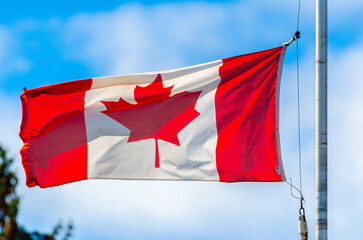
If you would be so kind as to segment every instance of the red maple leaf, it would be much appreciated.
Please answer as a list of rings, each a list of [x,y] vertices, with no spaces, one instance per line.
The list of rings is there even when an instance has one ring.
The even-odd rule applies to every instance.
[[[170,97],[171,89],[175,86],[164,88],[161,75],[159,73],[155,80],[149,85],[145,87],[135,86],[134,95],[137,104],[131,104],[120,98],[118,102],[110,101],[100,101],[106,106],[107,110],[101,112],[128,128],[131,132],[127,142],[137,141],[151,138],[155,139],[155,168],[159,168],[158,139],[180,146],[177,134],[200,114],[194,108],[201,91],[195,92],[182,92]]]

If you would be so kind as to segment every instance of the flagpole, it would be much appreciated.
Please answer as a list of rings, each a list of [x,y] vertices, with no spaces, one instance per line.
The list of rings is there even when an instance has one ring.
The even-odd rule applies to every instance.
[[[316,0],[316,183],[317,205],[316,232],[316,240],[327,240],[327,164],[327,0]]]

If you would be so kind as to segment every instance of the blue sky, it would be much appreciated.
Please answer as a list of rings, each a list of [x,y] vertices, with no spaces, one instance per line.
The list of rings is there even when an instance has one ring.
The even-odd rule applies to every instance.
[[[293,35],[296,27],[297,1],[278,0],[212,1],[69,1],[52,1],[40,0],[32,3],[24,1],[8,1],[0,11],[0,143],[7,147],[16,160],[15,169],[20,179],[18,192],[22,196],[18,221],[29,230],[49,231],[58,221],[72,219],[76,227],[74,239],[280,239],[298,239],[297,225],[298,201],[290,196],[288,184],[282,183],[238,183],[234,184],[189,182],[99,181],[84,181],[47,189],[27,188],[19,152],[21,141],[18,136],[21,117],[20,95],[23,87],[31,88],[70,80],[111,75],[172,69],[279,46]],[[362,79],[363,41],[362,14],[363,4],[362,0],[353,0],[348,2],[330,1],[329,6],[329,226],[329,239],[360,239],[363,195],[363,159],[361,154],[363,129],[363,83]],[[310,236],[315,236],[315,30],[315,2],[302,0],[300,30],[302,34],[300,45],[303,182]],[[297,142],[295,48],[294,44],[288,48],[282,77],[280,113],[280,129],[283,161],[287,176],[298,182]]]

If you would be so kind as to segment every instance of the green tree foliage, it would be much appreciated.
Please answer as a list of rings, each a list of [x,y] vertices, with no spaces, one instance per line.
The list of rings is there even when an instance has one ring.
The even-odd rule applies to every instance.
[[[62,223],[58,223],[54,228],[52,234],[45,234],[37,232],[28,232],[22,227],[18,225],[16,218],[18,210],[20,199],[16,192],[16,188],[18,180],[15,174],[11,169],[11,166],[13,162],[12,158],[8,157],[7,152],[0,144],[0,240],[53,240],[57,239],[68,240],[72,236],[73,228],[73,224],[70,222],[64,229]]]
[[[16,239],[18,232],[18,228],[16,220],[16,216],[18,211],[19,198],[16,194],[15,190],[18,180],[14,173],[10,169],[11,164],[13,163],[13,159],[8,157],[5,149],[0,146],[0,226],[3,231],[2,232],[1,236],[4,240],[11,239]]]

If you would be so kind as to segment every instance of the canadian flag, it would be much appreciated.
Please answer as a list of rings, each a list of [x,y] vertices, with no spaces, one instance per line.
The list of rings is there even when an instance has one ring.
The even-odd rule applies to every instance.
[[[181,69],[138,74],[87,79],[63,83],[27,90],[21,95],[23,114],[20,135],[24,143],[21,153],[28,186],[48,187],[86,179],[132,179],[155,180],[193,180],[230,182],[253,181],[285,181],[280,151],[278,123],[279,87],[285,47],[278,47],[273,49],[224,59]]]

